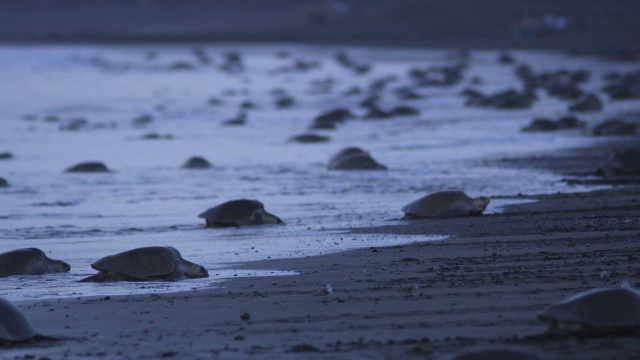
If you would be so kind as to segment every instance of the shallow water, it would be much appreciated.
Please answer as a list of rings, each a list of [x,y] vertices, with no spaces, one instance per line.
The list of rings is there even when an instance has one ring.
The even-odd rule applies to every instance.
[[[513,170],[487,166],[485,160],[584,145],[597,141],[580,131],[525,135],[518,131],[535,116],[559,116],[565,114],[567,103],[539,94],[541,98],[531,109],[504,111],[467,107],[458,93],[477,75],[485,81],[478,88],[490,92],[518,86],[512,67],[498,64],[496,51],[474,51],[463,81],[459,85],[419,89],[428,98],[404,102],[385,95],[380,103],[387,107],[403,104],[419,107],[423,115],[382,121],[351,120],[334,131],[324,131],[332,140],[319,144],[288,143],[288,138],[305,132],[315,115],[341,105],[363,115],[356,105],[364,95],[346,96],[341,92],[356,85],[365,88],[372,79],[395,74],[400,79],[390,85],[390,90],[408,84],[406,73],[410,67],[449,64],[448,51],[357,48],[347,51],[355,60],[373,63],[373,72],[358,76],[338,66],[333,58],[337,48],[281,45],[201,46],[214,60],[214,65],[198,64],[189,46],[0,46],[0,100],[0,151],[11,151],[16,158],[0,161],[0,174],[13,186],[0,190],[0,252],[25,247],[38,247],[72,265],[71,274],[0,278],[0,294],[12,300],[39,298],[176,291],[215,286],[225,277],[288,274],[292,272],[255,272],[224,270],[229,264],[260,259],[306,256],[363,247],[389,245],[443,238],[439,236],[382,236],[344,234],[344,228],[390,224],[402,215],[401,206],[432,191],[460,188],[472,196],[580,191],[585,189],[567,185],[556,175],[540,171]],[[85,284],[74,281],[95,272],[88,265],[101,257],[135,247],[168,244],[179,249],[183,257],[209,268],[211,278],[170,283]],[[287,225],[207,230],[195,215],[214,205],[237,198],[259,199],[269,211],[281,217]],[[594,74],[585,87],[596,91],[602,74],[611,70],[627,70],[628,65],[567,56],[552,52],[514,52],[516,59],[531,64],[535,71],[586,68]],[[346,146],[359,146],[369,151],[388,171],[332,172],[325,169],[329,157]],[[239,49],[246,62],[246,71],[230,74],[218,70],[222,52]],[[63,170],[81,161],[102,161],[115,172],[104,174],[67,174]],[[606,103],[606,112],[580,116],[591,124],[613,114],[637,108],[638,102]],[[248,99],[258,106],[248,112],[247,126],[225,127],[220,123],[238,113],[238,104]],[[320,61],[322,67],[306,72],[273,72],[299,58]],[[283,87],[298,102],[292,109],[276,110],[270,90]],[[215,167],[205,170],[182,170],[179,166],[193,155],[205,156]],[[72,118],[85,118],[89,124],[74,131],[60,130]],[[311,81],[333,79],[332,91],[323,94]],[[144,127],[134,126],[131,119],[148,113],[155,119]],[[168,70],[175,61],[187,61],[196,65],[192,70]],[[171,139],[142,139],[148,133],[171,134]],[[509,200],[495,199],[487,212],[492,212]],[[207,104],[212,96],[225,102],[220,107]],[[275,55],[283,48],[293,56],[286,60]],[[47,121],[49,114],[57,116],[59,121]]]

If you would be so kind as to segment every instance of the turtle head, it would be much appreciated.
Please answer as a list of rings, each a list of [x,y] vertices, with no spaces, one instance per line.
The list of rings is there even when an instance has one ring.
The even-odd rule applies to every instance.
[[[252,216],[252,221],[257,224],[284,224],[284,223],[280,218],[261,209],[261,210],[255,212]]]
[[[205,278],[209,276],[208,271],[202,266],[182,259],[181,269],[184,275],[189,278]]]
[[[194,270],[198,275],[198,277],[207,277],[209,276],[208,272],[203,266],[197,265],[196,265]]]
[[[272,215],[273,217],[273,223],[276,224],[284,224],[284,223],[279,217]]]
[[[490,202],[490,198],[485,196],[479,196],[481,197],[477,197],[472,200],[472,204],[474,208],[474,212],[481,213],[484,211]]]
[[[57,272],[69,272],[71,268],[71,266],[67,263],[63,261],[57,260],[56,260],[53,265],[53,267],[56,271]]]

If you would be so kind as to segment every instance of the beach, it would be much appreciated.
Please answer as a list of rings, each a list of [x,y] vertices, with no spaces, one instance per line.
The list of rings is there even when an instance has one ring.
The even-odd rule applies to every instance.
[[[639,359],[638,335],[551,336],[536,315],[552,304],[592,288],[640,287],[640,177],[596,175],[617,150],[638,148],[640,135],[595,136],[592,129],[607,119],[618,118],[640,127],[638,100],[614,100],[601,93],[608,73],[637,71],[639,24],[634,0],[605,5],[597,1],[536,2],[491,1],[489,5],[469,0],[436,3],[371,1],[367,7],[343,17],[310,19],[307,6],[324,6],[325,2],[276,1],[266,8],[254,0],[193,1],[178,11],[164,0],[96,2],[97,6],[79,6],[73,1],[43,0],[38,6],[7,2],[0,14],[0,60],[8,86],[0,90],[0,144],[12,157],[0,163],[0,175],[11,185],[0,191],[0,253],[22,247],[42,246],[50,257],[71,262],[71,273],[0,278],[0,295],[15,303],[42,336],[19,344],[0,344],[0,359],[448,359],[464,351],[497,347],[529,351],[544,359]],[[164,282],[78,283],[95,272],[90,263],[106,255],[141,246],[176,246],[184,258],[205,266],[211,278]],[[601,96],[605,109],[578,113],[568,110],[572,100],[555,98],[539,87],[534,105],[519,110],[469,105],[462,93],[470,89],[490,94],[524,85],[516,74],[520,65],[529,65],[537,73],[585,70],[589,75],[579,88]],[[402,220],[402,206],[430,192],[454,189],[491,197],[489,208],[480,216]],[[225,200],[258,198],[287,224],[207,229],[197,214]],[[514,19],[525,14],[540,17],[549,11],[570,18],[568,33],[524,38],[512,34]],[[361,146],[389,169],[385,171],[328,171],[329,157],[348,146]],[[555,118],[575,114],[582,125],[555,131],[522,131],[535,117]],[[385,109],[408,104],[419,112],[395,118],[371,119],[361,103],[371,96]],[[312,129],[314,117],[343,106],[356,114],[335,129]],[[88,160],[104,161],[112,172],[101,174],[68,174],[63,169]],[[437,80],[452,69],[462,74],[456,83],[417,86],[411,75],[423,71]],[[210,170],[184,170],[180,165],[196,154],[212,162]],[[300,144],[290,139],[307,132],[328,136],[326,143]],[[372,66],[363,74],[338,62],[342,53],[357,65]],[[224,62],[241,53],[242,70],[227,71]],[[276,105],[280,95],[293,96],[294,106],[282,109]],[[245,125],[229,126],[227,121],[245,114]],[[417,91],[414,99],[400,98],[408,89]],[[586,28],[578,31],[576,20],[587,20]],[[514,57],[513,63],[500,63],[504,54]]]
[[[573,337],[569,336],[543,336],[547,325],[536,320],[536,315],[549,305],[582,291],[604,287],[618,287],[624,282],[639,287],[640,253],[640,188],[634,185],[590,192],[531,196],[541,201],[511,206],[505,213],[463,218],[417,220],[403,225],[345,230],[345,238],[351,233],[452,234],[450,239],[389,247],[375,247],[323,256],[260,261],[238,265],[244,269],[299,271],[297,276],[242,278],[223,282],[219,288],[166,294],[88,297],[18,302],[19,306],[41,333],[62,338],[58,341],[45,340],[3,349],[2,358],[13,359],[42,358],[110,358],[133,359],[171,358],[198,359],[288,358],[293,359],[389,359],[402,358],[435,359],[469,349],[493,347],[506,347],[531,351],[546,359],[636,359],[640,349],[636,336]],[[577,155],[568,152],[551,157],[538,156],[557,165]]]

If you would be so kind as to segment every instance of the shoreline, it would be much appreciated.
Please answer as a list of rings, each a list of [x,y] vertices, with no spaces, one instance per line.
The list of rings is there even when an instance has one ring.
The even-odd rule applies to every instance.
[[[420,234],[447,233],[454,237],[448,239],[381,248],[376,247],[304,258],[266,260],[238,265],[239,269],[298,270],[301,275],[232,279],[224,282],[220,287],[180,293],[57,299],[16,302],[40,332],[50,336],[61,336],[63,341],[42,341],[5,348],[0,358],[50,357],[55,358],[109,358],[254,359],[397,358],[436,359],[462,350],[491,346],[523,348],[539,354],[543,359],[634,359],[640,351],[640,345],[632,335],[585,338],[540,336],[546,327],[535,316],[547,306],[578,292],[600,287],[616,287],[625,282],[640,288],[640,188],[637,177],[634,185],[581,193],[522,196],[543,201],[509,206],[505,213],[463,218],[419,220],[400,225],[350,230],[359,233]],[[515,163],[507,162],[506,166],[536,166],[579,173],[602,165],[594,154],[602,154],[610,147],[599,144],[587,151],[578,149],[546,158],[542,155]],[[568,161],[578,165],[570,169],[562,165]],[[633,146],[637,137],[626,143]]]
[[[9,38],[0,36],[0,46],[93,46],[104,45],[108,46],[129,45],[174,45],[189,46],[224,45],[234,46],[243,45],[258,45],[307,46],[359,47],[403,49],[481,50],[540,51],[553,51],[564,52],[573,56],[593,56],[600,57],[615,61],[636,62],[640,59],[640,48],[632,41],[620,43],[616,41],[610,42],[611,38],[604,38],[594,43],[590,37],[577,40],[556,39],[559,41],[540,41],[536,40],[529,42],[516,41],[508,38],[497,38],[491,39],[481,38],[431,39],[399,39],[393,37],[385,40],[365,38],[361,39],[345,38],[279,38],[254,36],[224,37],[210,35],[196,36],[129,37],[80,37],[68,38],[64,37],[38,38]]]

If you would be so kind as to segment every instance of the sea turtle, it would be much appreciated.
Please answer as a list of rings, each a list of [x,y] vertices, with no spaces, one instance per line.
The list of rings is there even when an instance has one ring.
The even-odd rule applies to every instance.
[[[84,162],[71,167],[65,170],[65,172],[79,172],[86,173],[107,172],[111,171],[103,163],[99,162]]]
[[[595,136],[632,136],[636,134],[637,124],[626,122],[620,119],[614,118],[613,119],[609,119],[595,126],[592,130],[592,134]]]
[[[261,202],[254,200],[241,199],[226,202],[217,206],[210,208],[197,216],[206,220],[206,227],[219,227],[232,226],[251,225],[274,224],[283,224],[282,220],[276,216],[267,212]]]
[[[237,115],[237,116],[224,121],[223,121],[222,125],[225,126],[238,126],[245,125],[247,120],[247,113],[242,111]]]
[[[506,51],[502,51],[498,56],[498,62],[502,64],[511,64],[515,62],[515,59],[512,54]]]
[[[0,254],[0,277],[4,277],[16,275],[38,275],[42,274],[70,272],[70,265],[62,261],[48,258],[44,252],[37,248],[25,248],[11,251]]]
[[[0,160],[6,160],[13,159],[14,156],[13,155],[11,152],[1,152],[0,155]]]
[[[12,343],[26,341],[34,338],[40,336],[35,330],[29,321],[23,313],[9,301],[0,297],[0,343],[5,342]]]
[[[330,158],[328,166],[328,170],[386,170],[387,167],[377,162],[370,156],[368,152],[356,147],[349,147],[342,150]]]
[[[400,105],[393,108],[390,112],[391,116],[409,116],[420,115],[420,110],[414,107],[404,105]]]
[[[600,168],[595,172],[599,175],[640,175],[640,148],[632,149],[627,149],[615,151],[611,156],[608,164]]]
[[[367,112],[363,117],[363,119],[371,119],[373,120],[388,119],[394,116],[392,113],[381,108],[378,104],[374,103],[373,103],[365,107],[369,110]]]
[[[640,291],[629,288],[599,288],[577,294],[551,306],[538,315],[538,320],[549,323],[548,333],[568,334],[567,333],[592,335],[596,334],[627,333],[637,333],[640,328]]]
[[[528,126],[521,129],[522,132],[537,132],[550,131],[570,129],[576,129],[585,127],[585,123],[579,120],[573,116],[563,116],[557,120],[553,120],[548,118],[534,118]]]
[[[293,97],[287,94],[282,94],[277,97],[274,102],[275,104],[278,109],[286,109],[291,107],[295,105],[296,101]]]
[[[405,219],[411,219],[427,217],[449,217],[458,216],[481,215],[491,200],[487,197],[483,196],[472,198],[460,191],[443,191],[430,194],[410,203],[402,208],[405,213]]]
[[[5,187],[9,187],[9,185],[8,181],[4,178],[0,177],[0,188]]]
[[[295,136],[289,138],[288,142],[307,143],[315,143],[326,142],[330,140],[331,139],[327,136],[320,135],[314,134],[303,134]]]
[[[338,108],[321,114],[314,119],[310,129],[336,129],[336,124],[345,122],[347,119],[356,118],[348,109],[342,108]]]
[[[100,272],[79,281],[84,282],[123,281],[146,281],[155,280],[174,281],[185,277],[192,278],[199,278],[208,277],[208,273],[205,268],[197,264],[184,260],[178,250],[172,247],[154,246],[134,249],[105,257],[91,264],[92,267]]]
[[[184,169],[207,169],[212,167],[212,165],[205,158],[197,156],[196,156],[189,158],[181,167]]]
[[[488,348],[486,349],[480,349],[467,351],[452,357],[448,356],[442,358],[442,360],[448,359],[449,360],[493,360],[497,359],[504,360],[537,360],[542,359],[538,355],[529,351],[513,348]]]
[[[601,111],[604,105],[601,99],[597,95],[590,93],[584,94],[579,98],[574,103],[569,106],[569,111],[574,112],[586,112]]]

